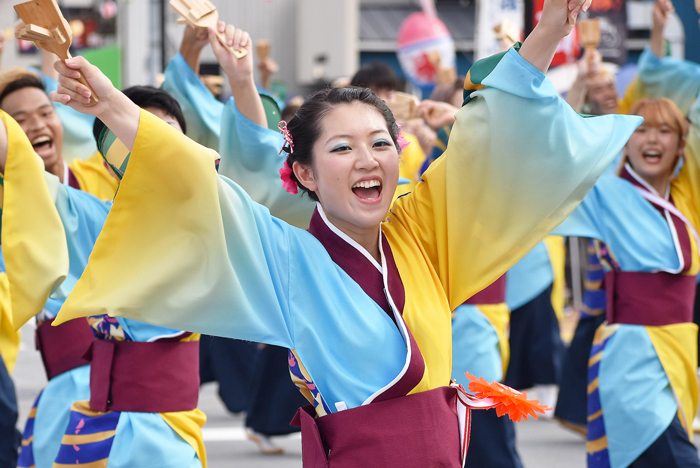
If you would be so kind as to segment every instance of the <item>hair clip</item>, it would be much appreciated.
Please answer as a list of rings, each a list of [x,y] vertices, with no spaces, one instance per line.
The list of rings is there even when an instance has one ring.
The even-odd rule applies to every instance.
[[[283,120],[279,122],[278,127],[283,137],[285,142],[289,147],[289,154],[293,153],[294,145],[292,136],[290,132],[287,127],[287,122]],[[284,151],[284,145],[283,147],[278,154],[281,154],[282,151]]]

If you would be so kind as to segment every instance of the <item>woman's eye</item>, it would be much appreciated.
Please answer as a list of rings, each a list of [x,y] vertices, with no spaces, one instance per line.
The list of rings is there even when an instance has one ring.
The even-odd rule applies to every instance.
[[[334,147],[331,151],[332,152],[343,152],[348,151],[351,149],[349,145],[345,144],[341,144],[343,145],[338,145]]]
[[[391,146],[391,144],[389,141],[385,140],[377,140],[379,141],[375,141],[373,146],[378,147],[387,146]]]

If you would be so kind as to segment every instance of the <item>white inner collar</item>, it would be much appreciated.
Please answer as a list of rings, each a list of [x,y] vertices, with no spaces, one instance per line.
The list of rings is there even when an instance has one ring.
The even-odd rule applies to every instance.
[[[64,173],[62,181],[63,184],[68,185],[69,185],[69,168],[68,164],[64,159]]]

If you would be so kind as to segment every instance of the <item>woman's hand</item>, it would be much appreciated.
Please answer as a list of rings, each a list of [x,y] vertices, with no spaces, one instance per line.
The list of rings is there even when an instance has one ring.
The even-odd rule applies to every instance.
[[[520,50],[520,55],[545,74],[553,58],[557,47],[562,38],[570,34],[574,26],[569,22],[569,18],[576,19],[580,11],[587,11],[593,0],[545,0],[544,7],[541,18],[534,30],[525,40]]]
[[[89,63],[84,57],[76,56],[63,62],[59,60],[54,63],[54,68],[58,73],[58,83],[57,90],[51,92],[50,96],[52,100],[69,106],[79,112],[100,117],[110,106],[113,96],[119,92],[112,84],[110,80],[96,67]],[[82,73],[94,91],[99,102],[93,106],[86,106],[90,101],[91,89],[78,81]]]
[[[235,50],[243,48],[248,52],[244,58],[236,58],[230,50],[222,45],[213,29],[209,28],[209,40],[221,67],[228,78],[237,109],[249,120],[262,127],[267,127],[266,115],[254,81],[253,73],[254,69],[252,49],[252,41],[248,33],[231,25],[227,25],[223,22],[219,22],[218,29],[225,34],[227,44]]]
[[[237,83],[241,83],[249,81],[253,81],[253,74],[254,70],[252,48],[252,42],[248,33],[231,25],[227,25],[221,21],[218,24],[218,30],[226,35],[226,43],[235,50],[244,49],[248,52],[245,57],[239,59],[234,56],[232,52],[221,44],[214,30],[209,28],[209,41],[220,65],[226,74],[232,86]]]
[[[665,56],[665,51],[664,30],[670,16],[675,10],[673,5],[670,0],[656,0],[653,9],[652,20],[653,24],[651,32],[650,43],[651,50],[657,57],[661,58]]]
[[[421,118],[432,128],[437,131],[439,129],[445,126],[449,126],[453,124],[455,120],[455,116],[459,109],[447,103],[443,102],[428,100],[424,100],[419,105],[416,112],[416,117]]]
[[[188,25],[187,25],[184,30],[182,42],[180,48],[180,53],[197,76],[199,73],[199,69],[201,53],[203,49],[209,42],[209,37],[208,30],[203,28],[194,28]]]
[[[138,128],[140,116],[140,109],[122,93],[113,86],[111,82],[99,69],[88,62],[85,58],[77,56],[62,62],[60,60],[55,62],[54,67],[59,74],[57,91],[51,91],[50,98],[55,101],[67,105],[75,110],[84,114],[92,115],[102,120],[129,149],[133,146]],[[94,91],[98,100],[97,104],[90,106],[85,105],[90,102],[91,90],[79,81],[81,73]]]
[[[560,39],[569,35],[574,27],[573,23],[569,21],[569,18],[575,20],[581,11],[587,11],[593,0],[545,0],[541,18],[537,26],[546,29],[547,33]]]

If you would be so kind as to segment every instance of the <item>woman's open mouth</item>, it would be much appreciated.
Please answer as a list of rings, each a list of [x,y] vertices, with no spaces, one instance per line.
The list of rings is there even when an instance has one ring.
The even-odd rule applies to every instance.
[[[642,153],[643,159],[649,164],[657,164],[661,162],[662,157],[662,153],[657,151],[646,151]]]
[[[366,203],[370,203],[375,202],[381,199],[382,187],[381,181],[378,179],[371,179],[358,182],[351,188],[357,198]]]

